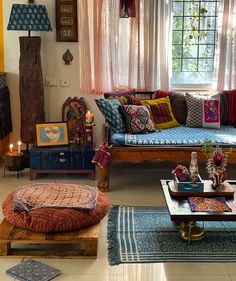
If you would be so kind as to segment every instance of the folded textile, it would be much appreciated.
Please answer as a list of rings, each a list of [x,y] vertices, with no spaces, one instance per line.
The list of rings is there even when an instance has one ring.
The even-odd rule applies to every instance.
[[[69,208],[89,210],[96,208],[98,193],[98,188],[85,185],[74,184],[56,183],[37,183],[31,185],[19,187],[17,191],[14,194],[14,210],[17,211],[23,211],[23,210],[28,212],[34,209],[41,208],[50,208],[54,207],[59,208]]]
[[[219,213],[224,212],[230,212],[232,211],[230,207],[227,205],[225,197],[206,198],[202,197],[189,197],[188,200],[190,207],[192,212],[215,212]]]
[[[102,168],[106,167],[108,165],[111,158],[111,154],[109,150],[109,148],[106,144],[102,144],[104,145],[101,145],[99,149],[96,153],[92,160],[92,163],[94,163],[101,167]]]

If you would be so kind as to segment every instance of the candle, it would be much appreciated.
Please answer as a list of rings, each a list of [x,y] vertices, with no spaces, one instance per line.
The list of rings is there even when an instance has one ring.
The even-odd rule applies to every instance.
[[[11,144],[9,145],[10,151],[11,152],[13,152],[13,144]]]
[[[93,113],[89,111],[88,111],[85,116],[85,122],[88,123],[93,123],[94,121],[94,113]]]
[[[18,143],[18,148],[17,152],[20,153],[21,153],[21,141],[18,141],[17,145]]]

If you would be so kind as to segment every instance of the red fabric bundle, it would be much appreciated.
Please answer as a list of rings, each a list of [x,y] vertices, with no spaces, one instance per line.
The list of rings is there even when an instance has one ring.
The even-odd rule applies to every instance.
[[[102,168],[106,167],[108,165],[111,158],[111,154],[109,150],[109,148],[106,144],[102,144],[99,149],[96,153],[92,160],[92,163],[94,163],[101,167]]]

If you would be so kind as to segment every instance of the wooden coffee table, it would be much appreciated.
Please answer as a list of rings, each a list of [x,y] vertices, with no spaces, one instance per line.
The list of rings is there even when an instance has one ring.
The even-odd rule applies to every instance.
[[[197,221],[236,221],[236,195],[232,197],[226,197],[226,201],[228,205],[232,210],[232,212],[215,213],[201,212],[192,212],[186,197],[176,196],[171,195],[169,187],[171,180],[161,180],[161,184],[164,196],[171,220],[180,223],[180,229],[179,227],[180,233],[182,238],[189,241],[202,239],[204,235],[204,228],[196,224]],[[236,192],[236,180],[229,180],[228,182],[235,191]]]

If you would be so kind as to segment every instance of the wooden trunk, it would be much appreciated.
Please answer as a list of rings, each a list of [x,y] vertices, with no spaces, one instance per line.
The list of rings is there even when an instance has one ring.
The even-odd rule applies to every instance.
[[[44,91],[42,70],[41,63],[40,55],[41,39],[40,37],[19,37],[20,43],[20,50],[19,73],[20,76],[19,81],[20,102],[21,120],[21,141],[27,144],[31,144],[35,143],[35,123],[44,122],[45,118],[44,103]]]

